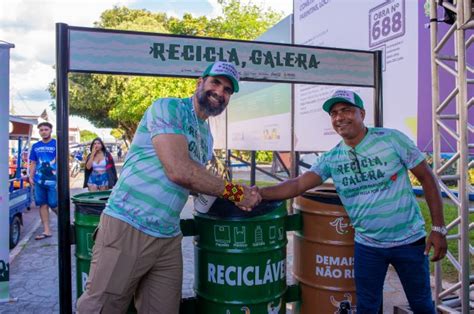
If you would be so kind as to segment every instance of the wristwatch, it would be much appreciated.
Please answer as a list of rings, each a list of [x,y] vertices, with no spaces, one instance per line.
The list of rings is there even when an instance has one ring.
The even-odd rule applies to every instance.
[[[444,226],[432,226],[431,231],[433,232],[437,232],[444,236],[446,236],[448,232],[447,228]]]

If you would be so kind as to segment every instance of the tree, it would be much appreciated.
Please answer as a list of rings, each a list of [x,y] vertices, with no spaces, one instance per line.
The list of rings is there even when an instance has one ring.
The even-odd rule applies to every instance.
[[[104,11],[101,15],[100,21],[94,23],[94,26],[99,28],[120,29],[137,30],[146,31],[147,27],[151,32],[166,32],[163,26],[167,19],[166,13],[152,13],[144,9],[135,10],[137,9],[131,9],[124,7],[120,7],[114,6],[113,9]],[[140,29],[136,29],[135,25],[140,25]]]
[[[110,127],[116,127],[119,123],[111,118],[109,114],[110,109],[114,107],[119,100],[120,93],[124,91],[127,82],[130,78],[122,76],[117,76],[90,74],[72,74],[69,78],[69,94],[70,114],[88,119],[93,125],[99,128]],[[56,84],[54,82],[49,85],[48,89],[53,98],[55,95]],[[55,111],[55,102],[51,106]]]
[[[81,142],[87,142],[91,141],[99,136],[95,133],[91,131],[87,130],[81,130],[80,132],[80,136]]]
[[[167,27],[171,33],[176,34],[233,39],[248,40],[253,40],[258,37],[282,19],[282,14],[272,10],[264,11],[257,6],[250,3],[247,5],[241,4],[239,0],[217,0],[222,7],[223,15],[209,20],[205,17],[201,17],[193,18],[191,14],[185,14],[182,19],[174,18],[168,18]]]
[[[70,113],[86,118],[97,127],[109,127],[124,130],[124,138],[130,141],[145,110],[155,98],[172,96],[181,97],[189,96],[193,91],[195,86],[195,80],[185,79],[118,76],[93,74],[70,74],[69,95]],[[130,30],[234,39],[252,40],[256,38],[281,19],[282,14],[271,10],[265,11],[255,5],[250,4],[246,5],[241,4],[239,0],[217,0],[222,7],[223,16],[210,19],[205,16],[194,17],[191,13],[184,14],[182,18],[168,17],[164,12],[153,13],[146,10],[137,10],[124,7],[117,7],[103,12],[99,21],[93,24],[97,27],[115,29]],[[52,82],[48,89],[54,99],[55,93],[55,82]]]
[[[111,130],[110,135],[114,137],[117,141],[120,140],[122,140],[124,134],[123,130],[115,128]]]
[[[130,147],[129,143],[126,138],[125,135],[124,131],[121,129],[116,128],[111,130],[110,135],[114,137],[116,140],[117,141],[123,141],[123,142],[126,146],[128,148]]]
[[[94,126],[99,127],[118,128],[123,130],[125,139],[130,141],[135,131],[139,118],[129,119],[126,113],[130,111],[130,107],[123,104],[125,112],[121,115],[112,115],[112,111],[116,106],[120,106],[123,94],[135,92],[128,87],[129,82],[136,78],[127,76],[92,74],[71,74],[69,77],[69,94],[70,114],[82,117],[88,119]],[[167,32],[161,23],[167,16],[162,13],[153,14],[146,10],[133,10],[123,7],[114,7],[113,9],[105,11],[101,16],[101,21],[95,23],[95,26],[102,28],[111,28],[125,30],[133,30],[153,32]],[[52,97],[55,97],[56,82],[51,82],[48,89]],[[55,104],[53,103],[51,108],[55,109]]]

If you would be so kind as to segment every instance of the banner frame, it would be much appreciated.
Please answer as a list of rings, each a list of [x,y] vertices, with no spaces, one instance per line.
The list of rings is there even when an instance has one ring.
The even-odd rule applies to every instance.
[[[297,44],[273,43],[261,41],[252,41],[232,39],[220,39],[211,37],[167,34],[161,33],[146,32],[122,30],[104,29],[93,28],[73,26],[67,26],[68,35],[69,41],[71,36],[71,32],[77,31],[81,32],[100,33],[136,35],[153,37],[154,36],[158,36],[181,39],[188,39],[207,40],[217,42],[230,42],[259,45],[301,48],[313,50],[326,50],[342,52],[351,52],[372,55],[374,62],[376,57],[376,51],[372,51],[353,49],[347,49],[331,47],[312,46]],[[113,71],[101,71],[79,70],[70,67],[70,62],[71,46],[68,40],[68,49],[69,53],[68,60],[68,72],[77,73],[92,73],[99,74],[122,75],[141,76],[164,77],[191,78],[196,78],[200,75],[171,75],[152,73],[145,73]],[[374,69],[374,75],[373,84],[355,84],[333,83],[323,82],[313,83],[310,81],[274,79],[262,79],[242,78],[241,81],[258,82],[271,82],[282,83],[305,84],[326,85],[339,86],[368,87],[375,88],[376,84],[376,78],[375,67]]]

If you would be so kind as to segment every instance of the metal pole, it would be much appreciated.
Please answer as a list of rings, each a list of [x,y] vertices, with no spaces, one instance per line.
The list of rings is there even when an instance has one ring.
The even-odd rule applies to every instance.
[[[295,154],[295,166],[294,173],[295,177],[299,176],[299,172],[300,158],[300,152],[296,151]]]
[[[435,51],[437,43],[438,26],[437,21],[437,5],[435,0],[431,0],[430,5],[430,29],[431,61],[431,75],[432,113],[433,155],[433,168],[436,176],[437,170],[441,167],[440,160],[441,153],[440,142],[440,129],[438,123],[436,122],[438,118],[437,109],[440,103],[439,90],[438,66],[436,62],[436,57],[437,55]],[[435,302],[436,306],[440,305],[441,301],[439,297],[438,297],[442,291],[442,275],[441,262],[436,262],[434,266],[435,282]]]
[[[16,169],[15,178],[19,179],[21,178],[21,174],[22,156],[22,137],[20,137],[18,138],[18,142],[17,151],[18,149],[17,158]],[[20,181],[21,183],[23,182],[21,181]]]
[[[295,170],[297,167],[297,163],[295,151],[295,147],[296,143],[295,138],[295,84],[291,83],[291,110],[290,108],[291,116],[291,154],[290,152],[291,159],[290,178],[295,178],[297,175]],[[294,44],[294,31],[295,33],[294,24],[294,15],[291,20],[291,43]]]
[[[2,147],[0,155],[0,179],[2,183],[0,186],[0,303],[11,301],[10,295],[9,272],[10,267],[9,260],[9,184],[7,184],[9,177],[9,159],[8,155],[9,145],[9,110],[10,64],[10,49],[14,48],[13,44],[0,41],[0,131],[0,147]]]
[[[469,188],[468,173],[469,167],[468,158],[469,151],[468,102],[468,87],[469,81],[467,75],[467,52],[468,44],[465,40],[466,30],[474,27],[473,21],[464,21],[465,17],[471,15],[463,11],[467,8],[472,11],[472,0],[457,1],[455,6],[448,2],[439,2],[439,4],[456,15],[456,20],[453,26],[438,41],[437,17],[438,1],[431,0],[430,4],[431,28],[431,44],[433,115],[434,168],[437,175],[442,178],[448,164],[457,164],[457,172],[455,177],[457,181],[458,195],[454,195],[442,181],[441,187],[451,198],[458,208],[458,216],[447,225],[449,229],[457,228],[458,234],[447,237],[449,241],[457,241],[458,253],[456,258],[452,252],[448,251],[451,256],[449,260],[456,268],[458,272],[458,282],[450,288],[444,290],[441,284],[442,276],[439,264],[435,267],[436,285],[436,302],[438,310],[449,312],[457,312],[468,313],[470,304],[470,271],[469,228]],[[457,141],[457,153],[448,162],[441,166],[441,128]],[[439,87],[439,65],[455,78],[455,86],[447,97],[441,98]],[[454,52],[452,56],[442,56],[438,55],[450,39],[454,39]],[[456,101],[456,114],[442,114],[454,97]],[[445,122],[451,121],[454,117],[456,124],[454,132]],[[446,64],[445,60],[454,60],[455,67]],[[450,300],[445,297],[456,296],[455,300]]]
[[[231,150],[229,149],[228,130],[228,111],[226,108],[225,113],[225,142],[226,162],[226,167],[228,171],[229,179],[231,182],[232,180],[232,176],[233,176],[232,172],[231,161]]]
[[[250,184],[252,186],[256,184],[256,151],[251,151],[251,161]]]
[[[460,27],[464,21],[464,1],[457,1],[457,22],[458,28],[455,33],[455,44],[458,56],[456,81],[459,91],[457,98],[457,111],[459,116],[458,125],[459,138],[458,145],[458,150],[460,153],[460,158],[458,166],[458,173],[460,176],[458,183],[458,192],[460,203],[460,207],[461,223],[460,227],[461,237],[459,248],[459,253],[461,268],[460,276],[461,286],[460,296],[461,298],[461,307],[462,313],[468,313],[470,308],[470,278],[469,274],[470,270],[469,229],[469,210],[468,169],[468,132],[467,127],[468,123],[467,92],[467,73],[466,54],[467,48],[465,45],[465,30]]]
[[[59,292],[59,296],[60,314],[72,313],[71,269],[70,208],[69,174],[68,167],[69,158],[68,145],[68,61],[69,57],[68,44],[69,40],[68,35],[68,26],[59,22],[56,26],[56,77],[57,91],[56,95],[57,115],[57,151],[58,173],[58,244]]]
[[[296,169],[298,166],[298,161],[296,160],[299,156],[297,158],[295,151],[296,142],[295,137],[295,84],[291,83],[291,110],[290,108],[291,116],[291,150],[290,157],[291,161],[290,172],[290,178],[295,178],[297,175]],[[295,34],[294,17],[293,13],[291,20],[291,44],[295,44]],[[288,213],[293,215],[294,211],[293,207],[294,199],[289,200]],[[295,1],[293,1],[293,12],[295,12]]]
[[[374,81],[375,85],[374,90],[374,125],[377,127],[383,127],[383,96],[382,79],[383,75],[382,66],[382,51],[375,51],[374,66],[374,72],[375,76]]]
[[[255,166],[255,169],[260,172],[264,173],[266,175],[279,181],[285,181],[286,178],[281,178],[271,172],[267,171],[264,169],[257,166]],[[251,166],[251,163],[237,156],[233,155],[231,155],[231,157],[247,165]]]
[[[232,177],[233,175],[232,171],[231,156],[231,151],[230,149],[226,149],[226,164],[228,171],[229,176],[229,180],[232,181]]]
[[[279,152],[274,152],[274,158],[278,159],[277,160],[277,164],[278,162],[280,165],[288,176],[290,176],[290,171],[286,166],[281,157]]]

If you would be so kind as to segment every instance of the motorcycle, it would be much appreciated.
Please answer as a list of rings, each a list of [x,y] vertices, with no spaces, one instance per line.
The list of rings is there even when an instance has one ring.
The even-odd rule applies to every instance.
[[[70,176],[71,178],[75,178],[79,173],[81,169],[81,161],[76,157],[72,157],[70,161],[70,166],[69,164],[70,170]]]

